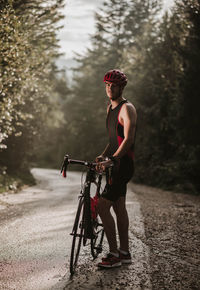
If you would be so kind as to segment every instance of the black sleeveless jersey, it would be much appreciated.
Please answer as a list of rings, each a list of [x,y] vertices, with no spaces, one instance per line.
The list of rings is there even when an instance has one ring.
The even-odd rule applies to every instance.
[[[120,124],[119,119],[119,114],[123,104],[128,102],[127,100],[123,100],[122,102],[118,104],[118,106],[113,109],[112,108],[110,104],[109,110],[107,116],[106,122],[107,132],[108,130],[110,148],[108,156],[111,155],[113,155],[117,150],[121,143],[123,142],[124,138],[124,128],[122,124]],[[134,139],[131,147],[125,156],[126,156],[134,160]]]

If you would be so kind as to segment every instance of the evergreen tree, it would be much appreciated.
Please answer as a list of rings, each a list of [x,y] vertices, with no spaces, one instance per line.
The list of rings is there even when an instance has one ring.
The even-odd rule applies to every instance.
[[[67,121],[69,131],[68,136],[69,152],[74,155],[78,154],[81,158],[93,158],[97,154],[102,151],[107,141],[107,137],[105,129],[106,105],[108,101],[107,97],[103,98],[105,95],[105,89],[103,85],[103,76],[105,72],[112,68],[126,68],[130,77],[128,98],[132,99],[133,91],[132,93],[131,79],[132,71],[129,69],[132,64],[132,59],[138,59],[141,54],[139,45],[142,46],[141,39],[141,32],[145,32],[148,26],[149,31],[153,24],[153,15],[158,12],[158,7],[151,10],[147,3],[151,3],[151,6],[155,5],[156,1],[129,1],[112,0],[105,2],[101,12],[96,14],[96,32],[92,39],[92,49],[88,50],[87,55],[79,58],[80,65],[76,71],[75,82],[73,89],[73,98],[67,103],[65,116]],[[135,34],[138,27],[141,28]],[[151,19],[152,25],[148,24]],[[133,44],[131,39],[135,39]],[[140,5],[140,11],[137,10]],[[135,8],[135,15],[133,12]]]
[[[95,34],[92,38],[92,42],[93,48],[88,50],[87,55],[79,58],[80,66],[76,70],[76,74],[74,80],[74,85],[72,89],[72,99],[67,102],[65,117],[68,129],[66,144],[68,144],[67,150],[70,154],[78,156],[80,158],[92,159],[103,150],[107,142],[107,137],[105,129],[106,107],[108,100],[106,96],[103,81],[104,74],[111,68],[118,66],[122,53],[122,45],[123,31],[122,27],[127,1],[112,0],[105,3],[101,12],[96,14],[96,26],[97,30]]]
[[[199,131],[200,118],[198,109],[200,104],[199,96],[200,94],[200,85],[199,81],[200,69],[200,36],[199,32],[200,22],[200,2],[197,0],[193,1],[191,0],[187,1],[183,0],[184,1],[176,1],[177,7],[174,13],[180,27],[182,27],[183,32],[179,39],[180,46],[179,53],[182,58],[182,69],[183,73],[180,84],[180,107],[179,130],[179,140],[180,140],[178,153],[179,165],[179,170],[183,177],[186,189],[199,192],[200,186],[199,162],[200,158],[200,137],[198,133]]]
[[[162,23],[159,28],[157,36],[145,58],[142,68],[143,74],[142,78],[137,78],[136,93],[139,111],[141,117],[137,144],[139,143],[138,149],[139,159],[137,163],[136,177],[138,181],[155,185],[163,186],[170,188],[192,190],[194,193],[198,187],[198,161],[199,149],[196,132],[199,118],[194,105],[198,101],[197,97],[199,89],[197,83],[199,64],[199,36],[197,32],[199,16],[199,5],[185,1],[182,1],[174,8],[172,16],[164,15]],[[188,135],[192,136],[194,143],[189,142]],[[194,73],[188,72],[189,67]],[[192,94],[192,98],[188,97]]]
[[[127,74],[129,82],[124,94],[136,107],[138,115],[138,121],[136,143],[136,168],[134,180],[138,182],[170,188],[192,190],[193,192],[199,188],[198,181],[199,139],[198,132],[199,116],[197,112],[197,106],[193,104],[198,104],[199,86],[198,78],[199,72],[199,1],[178,1],[170,14],[166,13],[160,18],[161,1],[124,1],[110,0],[105,3],[100,12],[96,14],[96,32],[92,39],[93,48],[88,50],[86,55],[78,58],[80,64],[76,71],[71,96],[65,101],[63,113],[66,124],[61,128],[64,145],[59,152],[67,152],[77,158],[92,159],[102,151],[107,141],[107,136],[105,128],[106,109],[107,99],[102,79],[105,72],[112,68],[120,68]]]

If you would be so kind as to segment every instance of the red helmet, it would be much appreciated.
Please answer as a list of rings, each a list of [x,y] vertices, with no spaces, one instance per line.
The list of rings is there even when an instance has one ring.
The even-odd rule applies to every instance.
[[[114,69],[109,71],[105,74],[104,78],[104,82],[109,81],[107,82],[112,82],[118,84],[122,86],[126,86],[128,80],[125,74],[119,70],[118,69]]]

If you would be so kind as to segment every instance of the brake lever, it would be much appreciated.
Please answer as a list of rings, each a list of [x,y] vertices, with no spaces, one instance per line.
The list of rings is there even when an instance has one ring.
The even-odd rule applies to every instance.
[[[67,167],[69,163],[68,158],[69,160],[69,155],[65,155],[64,158],[63,165],[62,163],[61,173],[64,178],[68,177],[67,176]]]

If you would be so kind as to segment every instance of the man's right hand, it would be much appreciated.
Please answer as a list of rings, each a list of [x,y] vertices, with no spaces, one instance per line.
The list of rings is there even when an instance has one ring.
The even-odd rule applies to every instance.
[[[100,155],[96,157],[95,162],[98,162],[96,163],[101,162],[105,160],[105,157],[102,155]]]
[[[101,164],[99,163],[105,160],[105,157],[102,155],[100,155],[96,157],[95,162],[97,163],[96,168],[96,169],[98,172],[102,172],[103,171],[102,168]]]

